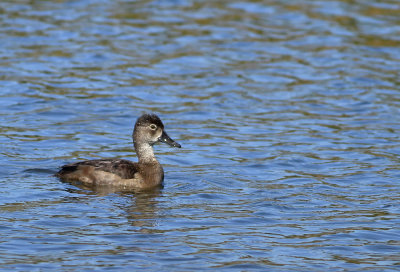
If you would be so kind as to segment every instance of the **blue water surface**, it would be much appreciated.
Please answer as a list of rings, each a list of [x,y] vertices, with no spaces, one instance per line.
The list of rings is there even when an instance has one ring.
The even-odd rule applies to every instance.
[[[400,4],[397,0],[271,1],[138,1],[118,0],[44,1],[1,1],[0,6],[0,146],[0,270],[6,271],[307,271],[400,271],[400,76]],[[169,135],[182,145],[181,150],[162,145],[155,146],[157,157],[166,171],[164,188],[143,192],[121,192],[109,189],[95,189],[62,182],[53,175],[61,165],[79,160],[116,157],[137,161],[130,137],[136,118],[145,112],[154,112],[161,116]]]

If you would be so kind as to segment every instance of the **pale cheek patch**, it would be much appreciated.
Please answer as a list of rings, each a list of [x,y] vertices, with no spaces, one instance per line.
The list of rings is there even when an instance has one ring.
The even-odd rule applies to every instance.
[[[162,130],[160,129],[159,128],[156,132],[155,136],[156,136],[154,140],[156,142],[159,140],[162,134]]]

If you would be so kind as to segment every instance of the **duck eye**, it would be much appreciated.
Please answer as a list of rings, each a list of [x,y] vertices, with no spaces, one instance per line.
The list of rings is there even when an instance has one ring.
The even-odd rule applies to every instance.
[[[158,127],[154,124],[151,124],[150,127],[153,131],[154,130]]]

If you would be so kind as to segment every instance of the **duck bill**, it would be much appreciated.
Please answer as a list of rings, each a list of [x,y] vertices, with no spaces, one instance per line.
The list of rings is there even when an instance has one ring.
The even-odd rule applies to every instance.
[[[159,142],[168,144],[169,145],[173,147],[176,147],[181,148],[181,145],[170,138],[166,132],[164,131],[163,131],[161,136],[158,140]]]

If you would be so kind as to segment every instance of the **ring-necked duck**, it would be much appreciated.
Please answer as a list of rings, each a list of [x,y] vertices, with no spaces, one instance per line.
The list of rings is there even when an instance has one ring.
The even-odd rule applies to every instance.
[[[181,148],[181,145],[171,139],[165,131],[163,123],[157,115],[153,114],[145,114],[137,119],[132,136],[135,150],[139,161],[135,163],[128,160],[118,159],[104,159],[83,161],[62,166],[60,171],[55,175],[65,181],[79,181],[85,184],[92,185],[103,185],[116,186],[126,188],[140,188],[142,189],[154,187],[162,183],[164,176],[164,172],[162,167],[155,157],[153,149],[153,145],[158,142],[166,143],[173,147]]]

